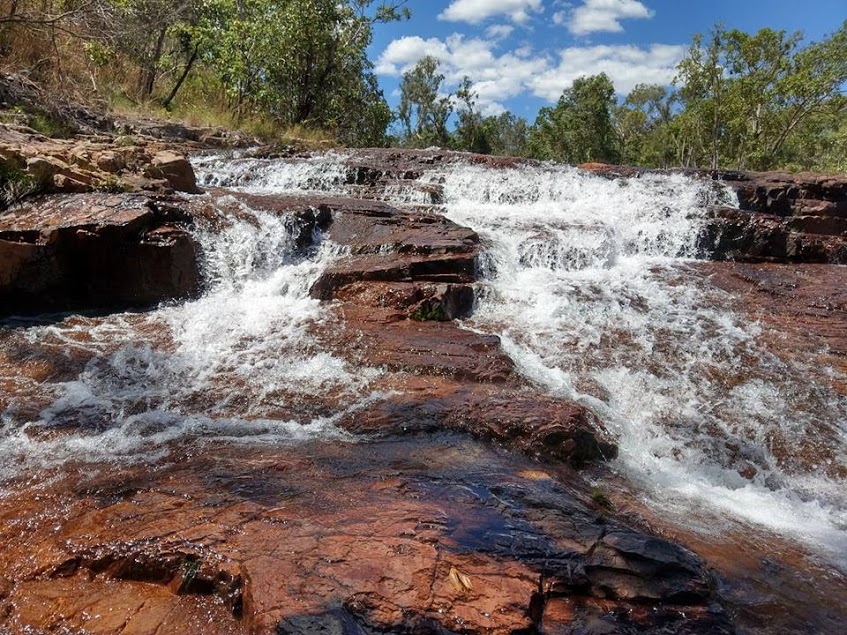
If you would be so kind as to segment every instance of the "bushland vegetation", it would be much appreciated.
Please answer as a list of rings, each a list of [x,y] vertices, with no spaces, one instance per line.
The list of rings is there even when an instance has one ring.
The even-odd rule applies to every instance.
[[[410,18],[406,0],[0,0],[0,69],[24,74],[29,80],[71,101],[141,114],[172,115],[191,123],[239,127],[268,138],[291,132],[301,137],[328,138],[341,145],[439,146],[482,153],[525,156],[572,163],[601,162],[674,167],[847,171],[847,22],[822,41],[806,42],[800,33],[764,29],[752,34],[719,26],[692,41],[671,86],[642,84],[623,97],[605,74],[580,77],[564,90],[556,104],[542,108],[533,122],[508,112],[484,116],[470,78],[449,92],[438,60],[427,56],[402,76],[399,104],[393,113],[380,89],[368,51],[377,25]],[[62,133],[52,121],[38,121],[46,132]]]
[[[706,37],[696,36],[679,66],[672,86],[641,84],[621,99],[606,74],[579,77],[563,93],[555,105],[542,108],[533,123],[507,112],[494,116],[482,116],[471,82],[467,79],[453,95],[447,94],[437,59],[425,58],[402,77],[398,141],[408,146],[448,145],[457,149],[488,153],[525,156],[571,163],[604,162],[667,168],[671,167],[728,168],[762,170],[779,168],[847,172],[847,21],[835,33],[819,42],[805,43],[801,34],[765,29],[753,34],[716,26]]]
[[[170,111],[190,122],[232,125],[267,134],[293,128],[304,134],[327,134],[340,143],[351,145],[382,144],[391,115],[366,53],[376,24],[409,18],[406,0],[0,0],[0,64],[7,70],[25,73],[28,79],[82,103],[100,102],[112,108],[154,114]]]

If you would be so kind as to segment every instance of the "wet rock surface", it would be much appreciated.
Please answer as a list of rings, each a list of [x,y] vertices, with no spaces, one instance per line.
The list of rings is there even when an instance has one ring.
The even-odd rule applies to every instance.
[[[701,246],[704,256],[717,260],[749,262],[847,263],[847,178],[843,175],[826,175],[810,173],[723,171],[713,172],[692,169],[654,170],[628,166],[618,166],[594,163],[578,166],[582,169],[610,179],[638,177],[650,173],[681,173],[696,178],[710,178],[732,189],[738,197],[738,208],[715,208],[701,238]]]
[[[0,315],[79,309],[112,309],[124,307],[153,305],[165,300],[189,297],[200,289],[197,247],[189,232],[193,220],[179,206],[176,200],[135,195],[78,194],[33,199],[16,209],[0,213]]]
[[[780,172],[754,173],[729,172],[717,174],[718,178],[737,193],[740,210],[721,209],[716,211],[706,241],[716,259],[752,262],[780,262],[847,263],[847,178],[842,175],[795,174]]]
[[[683,535],[707,561],[674,542],[588,484],[582,468],[596,476],[617,452],[613,437],[587,408],[549,395],[520,376],[496,337],[472,332],[452,320],[472,312],[482,244],[475,232],[444,219],[429,207],[441,196],[437,186],[428,186],[426,204],[393,205],[372,199],[386,183],[416,179],[427,166],[458,159],[448,153],[376,151],[354,160],[345,197],[257,195],[212,188],[202,197],[85,194],[41,199],[0,217],[0,278],[11,302],[34,309],[118,298],[111,306],[190,296],[199,289],[198,256],[191,225],[219,229],[258,210],[283,217],[299,256],[305,258],[329,238],[341,252],[309,291],[325,304],[326,316],[307,327],[321,348],[357,368],[378,370],[367,383],[374,396],[353,407],[330,389],[263,409],[252,401],[268,398],[234,374],[176,402],[175,411],[189,418],[208,412],[249,428],[269,418],[301,420],[347,408],[334,423],[344,433],[329,440],[267,445],[249,442],[230,430],[229,442],[189,436],[171,441],[157,461],[90,461],[51,467],[10,479],[0,492],[0,632],[185,633],[733,633],[735,616],[721,605],[737,577],[721,580],[708,565],[736,577],[725,552],[711,553],[702,540]],[[697,276],[739,297],[751,316],[773,326],[764,336],[786,354],[809,354],[844,369],[843,267],[723,263],[692,265]],[[25,335],[0,333],[0,408],[11,417],[35,419],[54,399],[45,382],[68,382],[97,369],[95,349],[62,345],[27,346]],[[84,425],[101,426],[94,412],[86,422],[58,415],[52,425],[23,431],[22,442],[56,438]],[[155,347],[174,348],[155,323],[127,315]],[[99,326],[95,319],[79,318],[79,345]],[[510,160],[465,158],[501,169]],[[132,412],[152,407],[140,398],[125,405]],[[155,437],[162,424],[150,424],[140,438]],[[746,625],[756,621],[739,599]],[[227,392],[226,403],[216,404],[214,392]],[[755,596],[761,585],[741,591]],[[762,600],[761,611],[777,611]]]
[[[736,263],[715,264],[699,263],[695,269],[708,275],[709,282],[737,297],[739,303],[752,319],[758,321],[766,327],[765,335],[775,353],[788,359],[800,359],[822,372],[815,378],[817,382],[827,382],[826,369],[833,368],[840,371],[841,376],[847,375],[847,267],[814,264]],[[836,377],[828,381],[843,395],[847,396],[847,386],[840,382]]]
[[[560,632],[559,628],[611,633],[734,632],[724,613],[713,601],[711,577],[697,558],[685,549],[624,527],[556,483],[561,476],[461,437],[430,435],[400,440],[257,450],[217,446],[199,454],[188,449],[175,461],[153,468],[114,467],[107,473],[65,474],[48,489],[19,482],[14,499],[0,500],[2,562],[7,583],[2,597],[3,627],[8,633],[45,632],[151,633],[155,632],[254,633],[481,633]]]
[[[477,234],[431,213],[399,209],[383,202],[341,198],[295,197],[225,194],[223,190],[212,193],[225,196],[224,210],[246,202],[252,209],[286,215],[296,221],[295,242],[306,248],[314,230],[319,230],[347,253],[328,267],[310,289],[313,297],[326,301],[336,300],[332,312],[336,319],[334,326],[315,333],[324,347],[358,366],[382,368],[386,373],[379,386],[399,393],[344,420],[340,425],[353,432],[386,435],[447,429],[461,431],[514,448],[528,454],[576,465],[615,457],[617,449],[598,420],[581,407],[567,401],[550,398],[529,386],[515,373],[513,363],[501,349],[499,339],[461,328],[453,319],[469,314],[473,306],[476,263],[481,248]],[[188,205],[196,215],[209,214],[201,200]]]

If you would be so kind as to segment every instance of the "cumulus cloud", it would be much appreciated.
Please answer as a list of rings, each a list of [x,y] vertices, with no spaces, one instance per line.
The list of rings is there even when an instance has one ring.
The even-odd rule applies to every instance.
[[[574,47],[561,49],[556,57],[537,53],[528,45],[504,52],[499,51],[500,44],[493,39],[469,38],[457,33],[443,40],[436,38],[425,39],[415,36],[401,38],[390,43],[377,60],[376,69],[379,74],[398,76],[412,68],[423,56],[430,55],[439,60],[448,89],[452,91],[466,75],[473,82],[483,114],[497,114],[504,111],[503,101],[527,93],[551,102],[557,101],[563,91],[578,77],[606,72],[620,94],[627,94],[638,83],[668,84],[673,79],[676,65],[684,54],[686,47],[658,44],[643,48],[629,45]]]
[[[604,72],[609,76],[619,94],[628,94],[638,83],[652,83],[666,85],[672,81],[677,63],[681,60],[685,52],[685,46],[654,44],[646,49],[631,45],[609,46],[572,47],[560,51],[558,64],[551,66],[528,82],[528,88],[537,96],[550,101],[556,101],[563,90],[569,87],[575,79],[581,76],[595,75]]]
[[[375,69],[379,74],[398,76],[412,68],[424,56],[431,55],[441,63],[440,72],[444,74],[447,85],[454,88],[466,75],[472,80],[479,99],[480,106],[485,114],[498,114],[503,111],[502,101],[525,92],[530,79],[549,68],[551,60],[544,56],[532,57],[530,50],[520,49],[498,55],[495,51],[497,42],[455,34],[442,41],[436,38],[423,39],[416,36],[403,37],[390,43],[377,60]]]
[[[516,23],[523,23],[527,21],[532,13],[539,13],[543,11],[543,5],[542,0],[453,0],[449,6],[438,16],[440,20],[477,24],[493,17],[503,15],[507,16]]]
[[[585,35],[597,32],[623,32],[622,19],[648,19],[653,17],[656,13],[637,0],[583,0],[583,4],[570,11],[559,11],[554,14],[553,19],[556,24],[566,25],[569,31],[575,35]]]
[[[514,30],[514,26],[503,24],[489,26],[486,30],[486,36],[492,39],[497,40],[508,38]]]

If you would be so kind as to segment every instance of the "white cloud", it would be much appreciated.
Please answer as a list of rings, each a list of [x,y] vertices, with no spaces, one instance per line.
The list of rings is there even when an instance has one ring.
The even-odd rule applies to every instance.
[[[493,16],[505,15],[517,23],[525,23],[529,18],[531,13],[539,13],[543,11],[543,5],[542,0],[453,0],[449,6],[437,17],[442,20],[457,22],[467,22],[475,25]]]
[[[448,57],[447,48],[444,42],[436,38],[423,39],[417,36],[409,36],[393,40],[376,61],[375,70],[378,74],[393,75],[398,75],[410,69],[417,61],[426,56],[430,55],[442,61]]]
[[[375,69],[379,74],[398,76],[412,68],[424,56],[431,55],[441,62],[440,70],[445,76],[445,82],[452,90],[466,75],[473,81],[481,109],[486,114],[498,114],[505,109],[500,102],[525,92],[529,81],[550,67],[550,59],[544,56],[532,56],[530,51],[523,49],[498,55],[494,52],[497,42],[455,34],[442,41],[436,38],[424,39],[414,36],[401,38],[390,43],[377,60]]]
[[[576,78],[605,72],[610,78],[619,94],[628,94],[638,83],[652,83],[667,85],[673,80],[677,63],[681,60],[686,50],[684,46],[654,44],[645,49],[630,45],[610,46],[574,47],[561,50],[558,65],[549,67],[545,72],[533,78],[528,84],[528,88],[537,96],[550,101],[556,101],[564,89],[568,88]]]
[[[653,17],[656,13],[637,0],[583,0],[583,4],[571,11],[561,11],[554,14],[553,19],[556,24],[566,24],[570,32],[576,35],[585,35],[596,32],[623,32],[623,27],[620,21],[624,19],[648,19]]]
[[[676,65],[686,51],[684,46],[654,44],[645,49],[634,46],[605,46],[573,47],[560,50],[557,59],[524,46],[501,54],[497,52],[498,42],[454,34],[443,40],[435,38],[405,37],[391,42],[377,60],[376,69],[379,74],[397,76],[409,70],[424,56],[431,55],[440,61],[447,89],[452,91],[465,76],[470,78],[478,95],[479,103],[484,114],[498,114],[504,110],[502,102],[527,92],[550,102],[556,102],[563,91],[578,77],[606,72],[620,94],[628,94],[637,83],[668,84],[673,79]]]
[[[489,26],[486,30],[486,36],[495,40],[500,40],[508,38],[514,30],[514,26],[503,24]]]

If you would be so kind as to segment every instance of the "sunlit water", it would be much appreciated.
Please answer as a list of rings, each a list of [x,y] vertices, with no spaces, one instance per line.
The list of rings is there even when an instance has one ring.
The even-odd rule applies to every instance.
[[[243,218],[225,223],[225,228],[198,227],[196,234],[203,251],[203,270],[207,289],[200,299],[178,305],[166,305],[148,313],[124,313],[102,317],[46,316],[37,324],[0,329],[0,343],[5,351],[26,351],[24,359],[43,358],[73,367],[77,359],[82,369],[42,384],[6,377],[23,388],[0,412],[0,478],[8,478],[39,468],[56,466],[73,461],[154,461],[168,455],[175,442],[202,444],[211,442],[278,443],[307,438],[341,438],[347,436],[333,425],[338,418],[376,398],[369,386],[379,371],[353,367],[318,347],[313,332],[331,326],[319,302],[309,297],[309,289],[325,266],[340,255],[339,248],[315,235],[316,246],[307,253],[297,253],[290,218],[242,208]]]
[[[720,527],[747,523],[786,535],[845,567],[847,548],[847,490],[830,468],[847,460],[847,403],[814,379],[798,363],[782,361],[762,347],[758,325],[733,312],[730,296],[706,286],[686,265],[702,255],[698,241],[710,204],[733,204],[732,196],[714,184],[671,175],[609,180],[567,168],[535,167],[495,170],[458,164],[424,175],[417,187],[392,186],[381,196],[405,204],[427,203],[432,186],[443,187],[446,216],[481,233],[486,246],[475,314],[465,327],[499,335],[521,373],[552,394],[580,402],[597,413],[619,444],[620,456],[612,465],[658,509],[677,518]],[[306,436],[343,437],[332,422],[382,395],[373,391],[378,370],[354,367],[319,349],[311,333],[329,319],[307,289],[339,250],[324,240],[309,255],[296,254],[285,219],[246,209],[256,222],[237,221],[222,232],[200,231],[209,290],[200,300],[143,314],[126,314],[101,318],[69,318],[58,323],[15,328],[12,339],[84,354],[88,358],[79,377],[49,386],[52,396],[34,416],[22,416],[14,402],[3,414],[0,454],[15,458],[0,469],[0,476],[13,475],[35,460],[54,466],[70,460],[150,460],[165,455],[175,441],[281,442]],[[310,192],[349,194],[350,173],[341,154],[282,162],[212,156],[195,162],[199,182],[257,193]],[[789,450],[809,446],[822,449],[812,461]],[[49,435],[50,428],[76,427],[72,434]],[[786,456],[775,456],[774,447],[789,448]]]
[[[684,517],[700,511],[760,525],[797,539],[845,564],[847,549],[847,486],[829,476],[835,463],[844,464],[847,441],[847,404],[838,394],[815,384],[803,366],[787,364],[760,347],[758,326],[732,312],[727,295],[702,288],[701,279],[686,271],[685,263],[699,255],[698,241],[708,205],[732,203],[731,196],[713,185],[679,176],[653,176],[613,181],[564,168],[527,168],[496,171],[464,166],[427,179],[444,183],[447,217],[478,231],[489,246],[483,264],[485,280],[470,328],[497,333],[521,372],[552,393],[581,403],[598,413],[621,447],[616,468],[646,493],[653,504]],[[823,451],[811,465],[800,457],[776,457],[771,450],[778,443],[795,449],[811,436]]]

